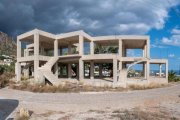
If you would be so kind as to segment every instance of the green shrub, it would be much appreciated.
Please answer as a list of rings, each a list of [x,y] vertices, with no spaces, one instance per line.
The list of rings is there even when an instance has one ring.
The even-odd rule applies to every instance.
[[[171,70],[168,74],[168,81],[171,82],[176,82],[180,81],[180,77],[178,77],[176,76],[176,72],[172,71]]]

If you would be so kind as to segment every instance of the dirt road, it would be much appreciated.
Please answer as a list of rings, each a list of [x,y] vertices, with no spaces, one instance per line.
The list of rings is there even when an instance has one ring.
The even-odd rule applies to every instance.
[[[8,102],[2,104],[0,100],[0,103],[0,112],[1,118],[4,113],[6,107],[8,110],[8,105],[7,103],[11,104],[11,102],[16,101],[17,107],[11,108],[13,112],[9,113],[10,115],[7,114],[10,118],[15,116],[17,112],[21,107],[29,109],[33,112],[31,119],[43,119],[42,117],[49,119],[67,119],[63,117],[78,119],[83,119],[90,115],[93,117],[95,113],[98,114],[98,112],[93,112],[93,115],[85,113],[88,111],[104,111],[104,112],[116,110],[139,108],[144,108],[142,109],[148,108],[148,109],[157,107],[162,108],[168,110],[173,113],[176,118],[180,118],[180,84],[179,84],[168,87],[160,88],[148,90],[133,91],[123,92],[105,92],[97,93],[93,92],[87,93],[89,92],[83,93],[35,93],[24,91],[13,90],[8,88],[0,89],[0,99],[4,101],[8,99]]]

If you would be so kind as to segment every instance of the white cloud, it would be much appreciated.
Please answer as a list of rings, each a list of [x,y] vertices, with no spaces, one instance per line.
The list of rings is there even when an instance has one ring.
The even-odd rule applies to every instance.
[[[175,57],[175,55],[173,54],[169,54],[168,57],[171,58]]]
[[[156,44],[152,44],[151,47],[152,48],[168,48],[165,46]]]
[[[165,45],[179,46],[180,46],[180,30],[176,28],[174,28],[171,32],[172,36],[171,34],[171,37],[167,38],[168,37],[163,37],[162,39],[162,43],[167,44]]]
[[[176,28],[175,28],[170,32],[173,34],[180,34],[180,30]]]

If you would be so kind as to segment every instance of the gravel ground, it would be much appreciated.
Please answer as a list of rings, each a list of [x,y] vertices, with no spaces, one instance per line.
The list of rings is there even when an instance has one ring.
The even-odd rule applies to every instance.
[[[75,93],[35,93],[24,91],[13,90],[8,88],[0,89],[0,118],[14,118],[19,110],[22,107],[34,112],[33,113],[30,119],[35,120],[41,119],[63,120],[74,119],[81,120],[88,119],[86,120],[105,119],[119,119],[119,118],[123,119],[121,115],[125,115],[125,117],[129,116],[129,119],[135,119],[128,114],[135,114],[134,111],[138,113],[138,114],[144,112],[148,112],[148,114],[152,112],[157,114],[163,119],[169,117],[169,119],[174,118],[180,119],[180,84],[176,84],[178,85],[173,85],[169,87],[159,88],[155,89],[134,91],[122,92],[103,92],[95,93],[97,92]],[[118,113],[114,111],[120,111]],[[129,112],[125,111],[128,110]],[[14,106],[14,108],[11,107]]]

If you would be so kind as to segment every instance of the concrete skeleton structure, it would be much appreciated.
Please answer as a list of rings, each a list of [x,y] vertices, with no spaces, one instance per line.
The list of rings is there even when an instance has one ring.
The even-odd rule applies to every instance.
[[[44,83],[46,82],[55,85],[57,85],[63,81],[84,81],[84,83],[95,85],[111,85],[114,87],[119,87],[117,86],[125,87],[129,84],[148,84],[152,82],[159,83],[168,83],[168,61],[165,59],[150,59],[150,41],[149,36],[128,35],[124,35],[102,36],[93,37],[81,30],[72,32],[55,35],[38,29],[33,30],[17,36],[17,54],[16,73],[17,81],[21,81],[22,77],[29,78],[34,78],[37,82]],[[141,64],[143,71],[141,77],[137,78],[128,77],[130,69],[137,64]],[[140,58],[135,56],[131,57],[127,56],[127,49],[141,49],[143,54]],[[160,69],[159,72],[159,76],[150,76],[150,64],[158,64]],[[116,52],[108,52],[102,53],[101,51],[102,47],[112,46],[117,48]],[[163,63],[166,66],[165,75],[162,76],[162,67]],[[24,52],[23,52],[22,48],[25,47]]]

